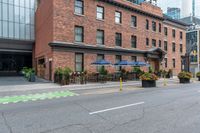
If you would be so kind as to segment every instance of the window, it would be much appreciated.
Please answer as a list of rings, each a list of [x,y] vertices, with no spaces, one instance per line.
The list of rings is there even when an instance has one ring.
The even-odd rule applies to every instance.
[[[182,41],[183,37],[183,32],[180,32],[180,38]]]
[[[154,21],[152,21],[152,30],[156,32],[156,22]]]
[[[146,38],[146,46],[149,46],[149,38]]]
[[[167,41],[164,41],[164,50],[167,51],[168,51],[168,45]]]
[[[172,51],[175,52],[176,50],[176,44],[174,43],[172,43]]]
[[[83,42],[84,40],[84,30],[82,26],[75,26],[75,41],[78,42]]]
[[[120,62],[122,58],[121,59],[121,55],[116,55],[116,63]],[[121,66],[116,66],[116,71],[120,71],[121,70]]]
[[[97,61],[103,60],[104,59],[104,55],[102,54],[98,54],[97,57]],[[97,66],[97,70],[98,72],[105,66]]]
[[[149,20],[146,19],[146,29],[149,30]]]
[[[135,36],[131,36],[131,42],[132,48],[137,48],[137,37]]]
[[[183,46],[184,45],[180,44],[180,51],[182,54],[183,50]]]
[[[104,31],[102,30],[97,30],[96,38],[97,44],[104,45]]]
[[[97,7],[97,19],[99,19],[103,20],[104,18],[104,7],[98,6]]]
[[[173,68],[177,67],[176,66],[176,63],[174,58],[172,61],[173,63]]]
[[[162,31],[162,27],[160,22],[159,24],[159,31],[161,34]]]
[[[121,46],[122,44],[122,37],[121,33],[116,33],[115,38],[115,42],[116,46]]]
[[[84,57],[83,59],[83,54],[81,53],[75,53],[75,71],[78,72],[83,72],[84,70],[83,65],[84,67],[84,62],[83,64],[84,60],[83,62]]]
[[[176,32],[174,28],[172,31],[172,35],[174,39],[176,36]]]
[[[166,27],[164,27],[164,33],[166,37],[168,34],[168,28]]]
[[[83,15],[84,13],[84,4],[83,0],[75,0],[75,13],[78,14]]]
[[[165,67],[166,69],[168,66],[168,62],[167,58],[164,59]]]
[[[133,27],[137,27],[137,17],[135,16],[131,16],[131,26]]]
[[[162,46],[162,42],[163,41],[159,40],[159,45],[160,49]]]
[[[116,11],[115,14],[115,23],[116,23],[120,24],[122,21],[122,17],[121,12]]]
[[[152,46],[155,47],[156,47],[156,40],[154,39],[152,39]]]
[[[131,56],[131,60],[135,62],[137,61],[137,56]]]

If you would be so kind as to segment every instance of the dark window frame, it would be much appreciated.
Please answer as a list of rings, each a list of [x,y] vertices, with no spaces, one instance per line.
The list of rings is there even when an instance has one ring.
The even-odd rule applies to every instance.
[[[121,47],[122,45],[122,34],[117,32],[116,34],[115,32],[115,46],[117,46]]]
[[[176,60],[173,58],[172,60],[173,68],[176,68]]]
[[[99,45],[105,45],[105,35],[104,30],[98,29],[97,28],[96,37],[96,43]],[[102,43],[98,43],[98,39],[102,39],[101,40]],[[102,36],[99,36],[100,31],[102,34]],[[98,34],[98,32],[99,32],[99,33]]]
[[[159,31],[161,34],[162,30],[162,26],[160,22],[159,24]]]
[[[149,21],[150,20],[146,19],[146,30],[149,30]]]
[[[74,10],[75,14],[84,15],[84,1],[82,0],[75,0],[74,6]],[[81,9],[81,14],[79,11],[78,13],[76,9],[78,9],[76,8]],[[83,4],[81,6],[76,2],[81,2]]]
[[[168,51],[168,42],[166,41],[164,41],[164,50],[167,51]]]
[[[137,48],[137,36],[133,35],[131,37],[131,47],[133,48]]]
[[[176,30],[174,29],[172,29],[172,37],[175,38],[176,36]]]
[[[118,24],[122,24],[122,12],[118,11],[115,11],[115,23]],[[119,16],[116,15],[118,12]],[[119,19],[119,22],[117,22],[118,20],[116,19]]]
[[[162,42],[163,41],[159,40],[159,45],[160,49],[162,46]]]
[[[164,32],[165,36],[168,36],[168,28],[166,27],[164,27]]]
[[[173,41],[172,46],[172,52],[176,52],[176,45]]]
[[[104,7],[102,6],[97,5],[96,12],[96,18],[102,20],[106,19],[105,18],[105,14]],[[102,18],[98,17],[98,14],[101,14],[102,16]],[[102,12],[99,11],[98,8],[101,8],[102,10]]]
[[[81,71],[78,71],[77,68],[77,64],[81,65],[82,72],[85,70],[84,69],[84,54],[82,53],[75,53],[75,71],[77,72],[81,72]],[[81,62],[77,62],[77,55],[81,55],[82,57],[82,58]]]
[[[157,44],[156,39],[152,39],[152,47],[156,47],[157,46],[156,42]]]
[[[149,46],[149,38],[146,38],[146,46]]]
[[[154,21],[152,21],[152,31],[156,32],[157,30],[156,26],[156,22]]]
[[[82,26],[78,26],[76,25],[74,29],[74,38],[75,42],[83,43],[84,41],[84,27]],[[77,33],[77,28],[80,28],[82,31],[82,33]],[[77,40],[76,39],[77,36],[81,36],[81,41]]]
[[[131,27],[137,27],[137,16],[132,15],[131,18]]]

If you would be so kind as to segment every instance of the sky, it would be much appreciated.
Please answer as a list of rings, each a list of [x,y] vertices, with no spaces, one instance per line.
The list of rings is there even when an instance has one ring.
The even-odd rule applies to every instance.
[[[181,0],[158,0],[158,7],[159,5],[162,9],[164,13],[165,12],[167,11],[167,7],[177,7],[181,8]]]

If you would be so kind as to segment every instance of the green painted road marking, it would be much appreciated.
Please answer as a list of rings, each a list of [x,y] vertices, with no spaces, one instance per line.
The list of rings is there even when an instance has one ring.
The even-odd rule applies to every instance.
[[[23,102],[34,101],[41,100],[50,99],[59,98],[71,96],[76,96],[78,95],[69,91],[57,91],[55,92],[44,93],[38,94],[32,94],[26,95],[12,96],[0,97],[0,104],[5,104],[14,103]]]

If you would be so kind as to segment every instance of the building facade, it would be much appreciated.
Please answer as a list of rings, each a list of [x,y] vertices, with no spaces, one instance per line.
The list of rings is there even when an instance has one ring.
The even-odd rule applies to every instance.
[[[35,36],[35,21],[34,17],[35,13],[35,0],[1,0],[0,3],[0,75],[14,74],[14,75],[18,73],[24,66],[31,67],[32,65],[32,52],[34,44]]]
[[[174,19],[180,19],[180,14],[181,12],[180,8],[172,8],[168,7],[167,12],[167,16],[168,16]]]
[[[167,17],[163,16],[162,10],[158,7],[147,2],[142,3],[139,5],[131,4],[129,1],[117,0],[112,1],[108,0],[68,0],[70,1],[62,0],[40,0],[36,14],[36,29],[35,62],[35,66],[38,76],[51,80],[53,79],[55,69],[59,67],[69,67],[74,71],[83,71],[87,70],[90,73],[97,72],[97,68],[90,64],[98,59],[105,59],[109,61],[113,64],[121,60],[136,61],[144,61],[150,63],[153,69],[157,71],[160,69],[172,69],[175,75],[181,71],[181,55],[185,54],[186,39],[185,24],[178,21],[175,21]],[[117,67],[107,67],[110,73],[121,70]],[[126,67],[127,70],[131,71],[132,67]]]

